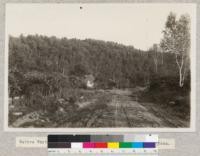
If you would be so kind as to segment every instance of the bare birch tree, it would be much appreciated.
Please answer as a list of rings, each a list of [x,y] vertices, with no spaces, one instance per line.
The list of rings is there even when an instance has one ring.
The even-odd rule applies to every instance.
[[[175,54],[175,58],[178,69],[179,77],[179,86],[182,87],[183,87],[186,74],[186,73],[189,68],[189,63],[190,43],[190,19],[188,15],[181,15],[179,19],[177,20],[176,16],[174,13],[170,13],[170,14],[167,19],[167,21],[165,25],[165,30],[163,31],[164,35],[163,39],[161,41],[161,46],[164,52],[170,52]]]
[[[152,51],[153,55],[152,55],[155,66],[155,71],[157,74],[158,70],[158,66],[159,54],[158,48],[159,50],[159,48],[157,44],[153,44],[152,48],[150,48],[150,51]]]

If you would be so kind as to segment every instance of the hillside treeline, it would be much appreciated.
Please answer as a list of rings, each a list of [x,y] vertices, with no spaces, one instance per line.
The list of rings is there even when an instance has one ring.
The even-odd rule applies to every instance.
[[[9,91],[10,97],[25,95],[31,96],[35,92],[40,92],[43,96],[47,96],[51,94],[55,94],[62,96],[63,89],[76,88],[84,88],[84,84],[81,80],[85,77],[83,76],[90,74],[94,76],[95,80],[95,88],[104,89],[108,89],[112,87],[119,88],[132,88],[136,86],[148,86],[154,81],[155,85],[155,80],[159,82],[163,79],[173,81],[178,84],[178,74],[174,54],[168,53],[154,52],[153,50],[143,51],[130,46],[126,46],[116,43],[90,39],[81,40],[77,39],[73,39],[50,37],[35,35],[30,35],[26,36],[21,35],[20,37],[14,37],[10,36],[9,41]]]

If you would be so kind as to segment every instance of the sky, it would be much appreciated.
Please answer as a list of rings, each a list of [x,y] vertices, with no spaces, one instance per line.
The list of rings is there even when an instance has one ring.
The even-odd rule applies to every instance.
[[[126,45],[130,45],[143,50],[147,50],[155,43],[159,43],[162,36],[162,32],[164,28],[167,17],[171,11],[177,14],[177,17],[186,13],[190,15],[191,19],[194,19],[195,15],[195,5],[189,4],[178,4],[174,3],[168,4],[148,4],[142,3],[138,4],[130,3],[121,3],[87,4],[70,3],[60,4],[56,3],[40,4],[11,3],[6,5],[6,35],[18,36],[21,34],[26,35],[35,34],[51,36],[84,39],[88,38],[100,40],[111,41]]]

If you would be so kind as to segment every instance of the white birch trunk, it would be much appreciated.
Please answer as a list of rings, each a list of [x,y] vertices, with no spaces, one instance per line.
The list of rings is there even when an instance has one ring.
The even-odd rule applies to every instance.
[[[185,74],[184,63],[184,58],[182,54],[181,58],[181,62],[178,61],[178,54],[176,54],[176,62],[178,66],[179,70],[179,86],[182,87],[183,87],[184,83]]]

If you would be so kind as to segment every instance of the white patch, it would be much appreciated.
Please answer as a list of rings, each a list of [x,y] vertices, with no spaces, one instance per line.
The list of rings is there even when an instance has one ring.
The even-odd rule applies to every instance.
[[[87,81],[87,87],[92,88],[94,87],[94,83],[90,81]]]
[[[13,115],[18,116],[20,116],[24,114],[21,112],[14,112]]]
[[[21,97],[17,96],[13,98],[15,99],[13,100],[16,100],[21,99],[19,98]]]

